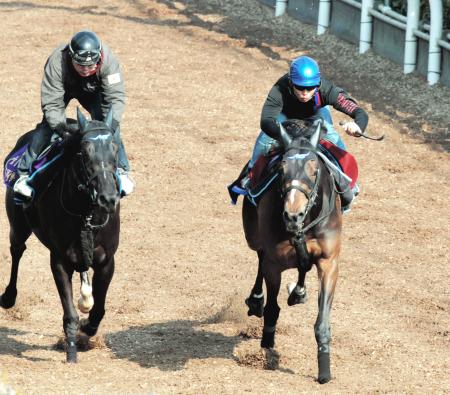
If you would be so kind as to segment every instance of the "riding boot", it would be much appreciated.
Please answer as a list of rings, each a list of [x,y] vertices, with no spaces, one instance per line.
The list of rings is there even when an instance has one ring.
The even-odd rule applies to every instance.
[[[34,191],[33,187],[29,183],[30,179],[29,178],[32,164],[37,158],[40,153],[49,143],[49,142],[53,133],[46,121],[44,121],[37,125],[36,129],[32,133],[27,148],[19,160],[17,167],[17,172],[19,176],[13,187],[14,192],[19,195],[18,198],[24,198],[29,201],[33,197]]]
[[[351,206],[353,202],[358,195],[360,191],[359,185],[355,184],[353,188],[348,188],[341,196],[341,210],[343,214],[345,214],[351,211]]]
[[[240,174],[236,180],[227,187],[231,199],[231,203],[235,205],[237,201],[239,195],[246,195],[248,186],[250,181],[250,177],[249,173],[250,171],[249,166],[249,162],[248,162],[242,169]]]

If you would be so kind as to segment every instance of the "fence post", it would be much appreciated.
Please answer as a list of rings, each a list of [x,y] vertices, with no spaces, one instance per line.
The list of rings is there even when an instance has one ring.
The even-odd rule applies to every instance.
[[[416,67],[417,55],[417,37],[414,33],[414,30],[418,28],[420,15],[420,0],[408,0],[407,15],[405,42],[404,67],[404,74],[410,73],[414,71]]]
[[[370,48],[372,40],[372,25],[373,17],[368,11],[373,8],[373,4],[374,0],[362,0],[361,7],[360,35],[359,53],[362,54],[364,53]]]
[[[433,85],[439,81],[440,77],[441,48],[437,42],[441,39],[443,27],[443,11],[442,0],[429,0],[430,6],[430,34],[429,43],[428,66],[427,78],[429,85]]]
[[[318,19],[318,25],[317,34],[319,35],[324,34],[329,26],[330,22],[331,6],[331,0],[320,0],[319,4]]]

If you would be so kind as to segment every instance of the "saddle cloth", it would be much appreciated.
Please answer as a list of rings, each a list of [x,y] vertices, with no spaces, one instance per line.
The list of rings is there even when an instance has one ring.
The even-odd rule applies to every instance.
[[[29,183],[32,182],[36,178],[40,178],[41,174],[45,173],[46,169],[58,160],[62,156],[63,146],[63,141],[59,138],[52,142],[38,157],[31,165],[30,172]],[[8,156],[4,159],[3,182],[7,187],[12,188],[19,176],[18,171],[18,165],[21,158],[28,148],[28,141],[19,140],[18,147],[16,146]],[[19,144],[22,141],[23,145]]]
[[[354,187],[358,178],[358,167],[356,159],[353,155],[342,149],[330,142],[322,139],[320,142],[320,150],[322,154],[320,155],[334,176],[338,189],[341,191]],[[276,152],[268,156],[262,156],[256,161],[254,166],[249,172],[250,180],[249,187],[246,196],[256,207],[260,198],[267,189],[278,176],[279,174],[276,164],[281,160],[281,155]],[[323,158],[325,155],[326,159]]]

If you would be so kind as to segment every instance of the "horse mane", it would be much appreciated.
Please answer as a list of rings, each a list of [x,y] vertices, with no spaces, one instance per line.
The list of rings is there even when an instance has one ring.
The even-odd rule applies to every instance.
[[[317,120],[309,120],[291,119],[283,122],[283,126],[289,135],[294,139],[299,138],[303,138],[308,139],[315,133],[317,126]],[[320,136],[322,139],[322,135],[326,133],[326,129],[322,123]]]

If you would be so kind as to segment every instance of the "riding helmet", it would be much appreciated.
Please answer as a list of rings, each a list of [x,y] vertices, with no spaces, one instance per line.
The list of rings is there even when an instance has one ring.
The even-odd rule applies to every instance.
[[[304,87],[312,87],[319,86],[321,81],[320,74],[320,70],[317,62],[313,59],[307,56],[300,56],[292,61],[290,66],[289,75],[290,80],[293,85]]]
[[[96,34],[90,31],[80,31],[73,36],[69,45],[69,49],[70,55],[74,62],[81,65],[85,66],[89,66],[98,63],[100,60],[102,47],[101,42]]]

